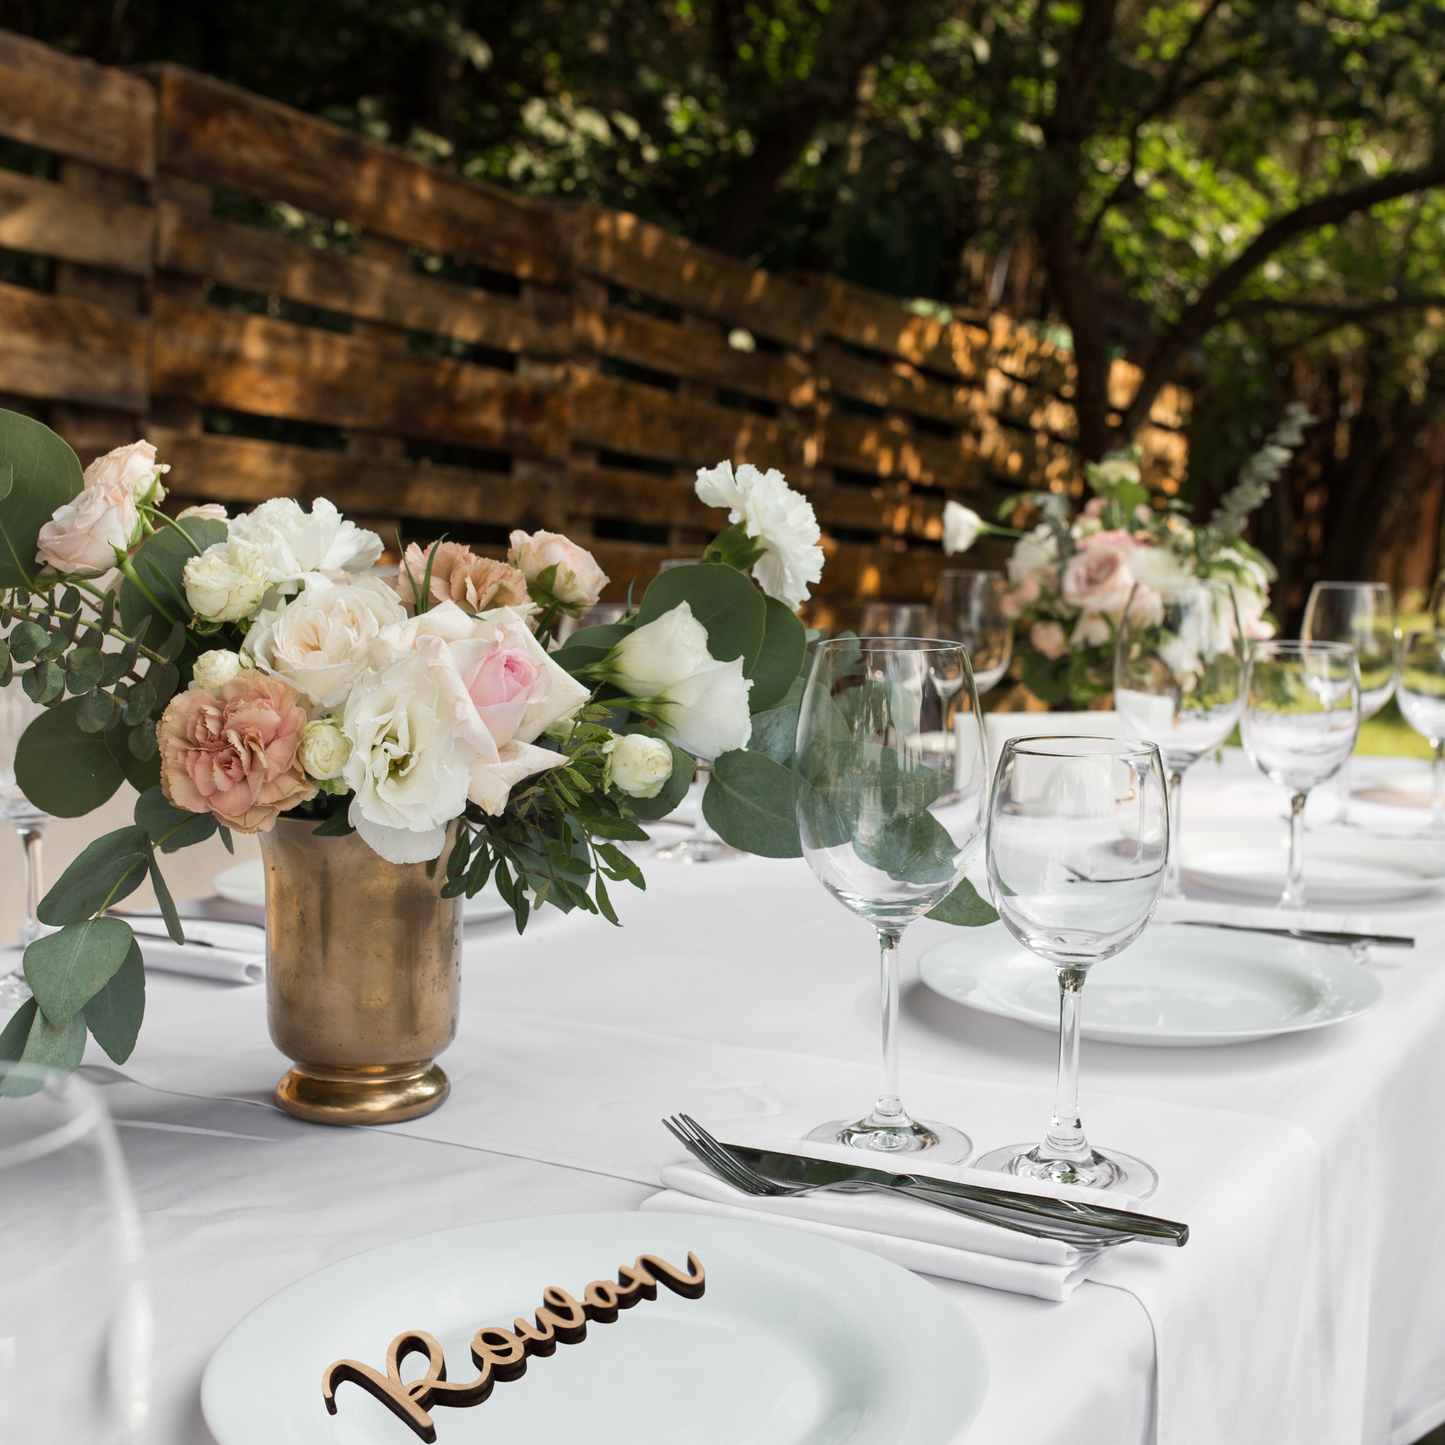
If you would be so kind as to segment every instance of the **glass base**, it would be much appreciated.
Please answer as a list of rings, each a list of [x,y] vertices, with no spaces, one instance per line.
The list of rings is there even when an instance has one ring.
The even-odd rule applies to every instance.
[[[1148,1197],[1157,1189],[1158,1177],[1153,1168],[1141,1160],[1118,1151],[1091,1149],[1089,1161],[1051,1160],[1038,1158],[1039,1145],[1026,1143],[993,1150],[977,1159],[972,1167],[1060,1184],[1115,1190],[1143,1199]]]
[[[894,1155],[927,1152],[937,1162],[964,1164],[972,1152],[972,1140],[958,1129],[936,1123],[909,1119],[901,1126],[879,1126],[865,1118],[857,1120],[835,1120],[813,1129],[805,1136],[810,1141],[848,1145],[855,1148]]]
[[[0,1019],[4,1019],[21,1005],[29,1000],[33,995],[22,969],[18,968],[0,977]]]
[[[745,856],[742,852],[717,838],[707,837],[697,837],[682,840],[665,846],[651,854],[654,859],[687,863],[703,863],[737,859]]]

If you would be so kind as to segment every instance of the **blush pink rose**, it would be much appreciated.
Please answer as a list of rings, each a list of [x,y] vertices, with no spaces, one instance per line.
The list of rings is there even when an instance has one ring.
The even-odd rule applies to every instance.
[[[592,554],[562,535],[543,531],[530,534],[518,530],[511,533],[508,561],[522,573],[535,600],[555,601],[561,611],[578,618],[596,604],[610,579],[601,570]],[[539,586],[539,578],[551,568],[556,568],[549,585],[544,588]]]
[[[467,692],[492,739],[500,747],[512,740],[530,703],[546,700],[551,691],[551,679],[545,665],[523,647],[507,645],[500,640],[463,678]]]
[[[110,488],[118,484],[127,486],[137,501],[157,506],[166,494],[159,477],[170,470],[169,465],[156,463],[156,447],[143,439],[98,456],[85,470],[83,480],[87,487],[98,485]]]
[[[1030,631],[1030,641],[1032,646],[1045,657],[1055,661],[1062,656],[1066,650],[1066,641],[1062,626],[1057,622],[1035,623]]]
[[[1115,614],[1126,606],[1135,580],[1128,564],[1128,555],[1133,546],[1099,541],[1111,535],[1102,533],[1080,542],[1080,548],[1064,567],[1061,582],[1061,592],[1066,603],[1086,611]]]
[[[317,789],[306,777],[296,757],[308,720],[296,690],[278,679],[248,669],[220,687],[217,697],[201,689],[178,693],[167,706],[157,730],[164,796],[174,807],[197,813],[212,812],[222,825],[247,833],[271,830],[279,813],[315,797]]]
[[[115,567],[118,553],[125,554],[139,529],[139,515],[134,493],[125,480],[97,484],[86,486],[73,500],[56,509],[51,520],[40,529],[37,540],[37,561],[61,573],[98,574]]]

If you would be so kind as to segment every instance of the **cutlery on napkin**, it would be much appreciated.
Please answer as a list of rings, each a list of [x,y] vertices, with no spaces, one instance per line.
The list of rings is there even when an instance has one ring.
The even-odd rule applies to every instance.
[[[664,1191],[643,1201],[642,1210],[710,1214],[799,1228],[859,1247],[917,1272],[1056,1301],[1066,1299],[1107,1251],[1021,1233],[948,1211],[912,1197],[876,1191],[853,1193],[820,1193],[797,1197],[759,1197],[743,1193],[691,1160],[666,1166],[660,1173]],[[861,1151],[843,1146],[769,1136],[750,1136],[741,1142],[749,1149],[857,1166]],[[1008,1179],[1010,1192],[1077,1201],[1114,1210],[1136,1208],[1138,1200],[1098,1190],[1047,1186],[1035,1181]],[[1003,1182],[1000,1174],[929,1162],[928,1173],[941,1180],[997,1190]]]
[[[181,920],[187,943],[179,946],[169,937],[164,920],[158,913],[119,914],[136,933],[146,968],[219,981],[248,984],[260,982],[264,975],[265,932],[255,925],[186,917]]]

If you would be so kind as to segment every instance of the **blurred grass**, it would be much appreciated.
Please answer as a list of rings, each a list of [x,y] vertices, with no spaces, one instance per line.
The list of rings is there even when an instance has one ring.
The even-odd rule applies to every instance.
[[[1378,714],[1362,723],[1355,753],[1368,755],[1413,757],[1429,760],[1432,754],[1428,741],[1408,725],[1400,714],[1396,701],[1393,697]]]

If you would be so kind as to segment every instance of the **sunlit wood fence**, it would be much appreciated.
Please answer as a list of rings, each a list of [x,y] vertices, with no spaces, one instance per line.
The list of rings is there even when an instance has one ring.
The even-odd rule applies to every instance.
[[[695,469],[726,458],[779,468],[813,500],[828,550],[825,597],[924,598],[940,566],[942,505],[953,496],[987,515],[1014,489],[1078,487],[1069,356],[1001,314],[982,321],[915,314],[898,300],[830,278],[770,275],[624,214],[585,204],[539,203],[467,180],[339,127],[174,66],[134,74],[96,66],[0,31],[0,404],[41,416],[88,457],[144,433],[161,447],[176,498],[249,506],[274,495],[327,496],[388,539],[451,536],[499,553],[511,527],[563,529],[590,546],[621,591],[669,557],[694,556],[721,519],[693,496]],[[1184,475],[1187,396],[1168,388],[1142,438],[1154,482],[1173,490]],[[1127,405],[1138,375],[1120,361],[1111,380],[1114,404]]]

